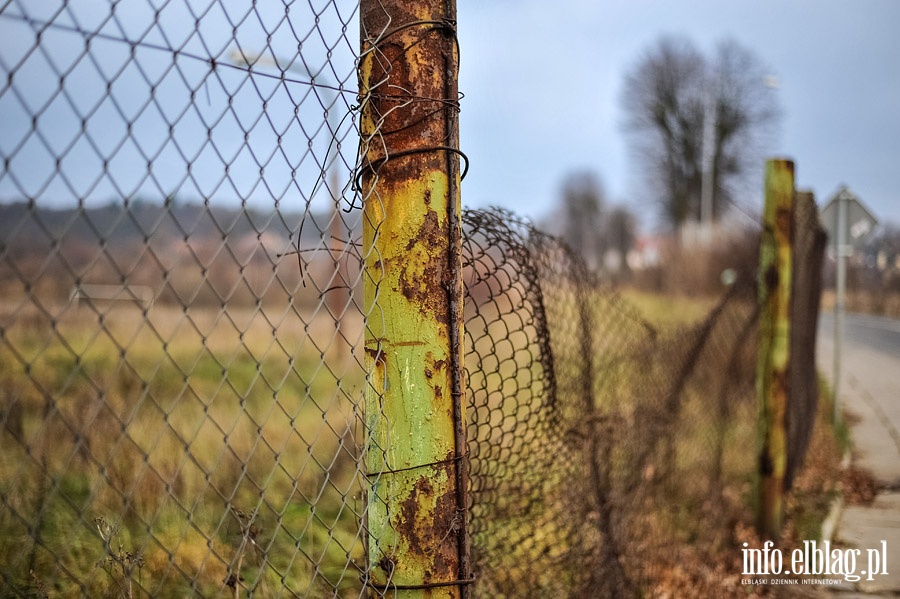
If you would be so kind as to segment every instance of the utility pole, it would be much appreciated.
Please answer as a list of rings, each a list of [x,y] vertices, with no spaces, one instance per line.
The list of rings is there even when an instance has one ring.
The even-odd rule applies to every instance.
[[[846,285],[846,260],[853,255],[854,249],[863,243],[878,224],[878,220],[846,186],[842,186],[822,210],[821,215],[822,224],[834,241],[834,254],[836,262],[836,298],[834,310],[834,355],[832,384],[833,390],[833,421],[838,424],[840,416],[841,360],[843,343]]]
[[[713,209],[715,190],[715,169],[717,137],[716,125],[718,114],[716,98],[712,91],[708,91],[704,109],[701,163],[702,168],[701,181],[701,189],[700,238],[703,245],[707,246],[712,242],[714,223]]]
[[[836,281],[835,326],[833,377],[833,422],[837,425],[840,421],[840,403],[839,398],[841,378],[841,360],[844,330],[845,301],[846,283],[846,258],[852,254],[852,248],[848,248],[846,239],[847,205],[844,194],[838,194],[835,256],[837,263]]]

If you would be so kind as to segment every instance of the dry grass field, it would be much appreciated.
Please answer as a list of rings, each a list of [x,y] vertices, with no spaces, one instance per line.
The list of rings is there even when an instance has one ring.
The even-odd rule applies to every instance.
[[[33,300],[0,303],[0,575],[4,585],[23,593],[43,589],[54,596],[233,596],[248,589],[256,596],[277,596],[285,589],[305,597],[357,594],[364,565],[362,446],[364,442],[362,403],[367,377],[359,353],[363,333],[361,316],[344,316],[338,331],[319,305],[298,306],[285,302],[223,307],[207,304],[185,308],[161,302],[145,308],[130,302],[69,303]],[[753,345],[740,354],[734,375],[724,379],[737,331],[715,328],[684,388],[675,418],[664,403],[685,352],[715,300],[663,297],[628,291],[619,296],[599,295],[590,307],[596,311],[594,392],[605,431],[602,442],[615,539],[634,582],[654,593],[676,596],[686,577],[707,591],[732,597],[734,539],[745,539],[752,517],[756,422],[752,385]],[[547,569],[528,568],[534,589],[582,576],[572,568],[605,542],[597,530],[583,525],[577,545],[560,544],[572,525],[569,516],[591,492],[584,473],[587,445],[558,424],[578,426],[578,405],[565,403],[579,346],[570,344],[578,323],[554,320],[563,330],[551,330],[560,405],[546,404],[547,381],[531,313],[512,295],[467,322],[471,342],[469,436],[475,479],[474,544],[487,552],[504,543],[504,555],[485,554],[495,564],[549,564]],[[830,461],[815,460],[815,474],[802,478],[792,510],[792,534],[812,535],[820,514],[806,506],[822,504],[835,490],[821,472]],[[501,588],[522,589],[523,577],[499,569],[490,574]],[[738,304],[733,315],[741,323],[749,306]]]
[[[214,595],[230,591],[237,576],[251,589],[283,585],[308,596],[331,596],[335,587],[358,584],[358,572],[347,572],[347,564],[362,557],[358,518],[361,511],[357,406],[363,394],[365,372],[348,344],[335,334],[334,321],[305,317],[293,308],[187,309],[157,304],[145,311],[130,302],[36,306],[6,302],[1,315],[3,338],[0,347],[0,502],[0,567],[5,586],[24,588],[37,583],[62,595],[102,596],[129,588],[155,596]],[[353,341],[361,337],[361,323],[347,317],[342,329]]]

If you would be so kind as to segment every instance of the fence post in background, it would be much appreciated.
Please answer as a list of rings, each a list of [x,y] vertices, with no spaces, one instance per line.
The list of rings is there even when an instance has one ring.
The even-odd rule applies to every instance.
[[[775,158],[767,161],[765,175],[765,202],[759,268],[760,334],[756,384],[760,410],[760,440],[758,530],[763,537],[778,540],[782,527],[784,479],[786,470],[787,432],[787,410],[790,382],[791,287],[792,277],[791,240],[793,224],[794,184],[794,162]]]
[[[809,446],[818,408],[818,372],[816,364],[816,344],[822,280],[822,265],[827,236],[820,224],[818,209],[812,191],[797,191],[794,209],[794,228],[792,237],[791,347],[790,402],[787,415],[788,441],[787,468],[785,480],[785,492],[790,489]]]
[[[610,596],[628,596],[634,594],[622,565],[620,548],[614,533],[613,508],[610,498],[612,491],[610,472],[612,467],[610,434],[594,395],[595,367],[595,351],[592,332],[597,328],[592,308],[596,300],[596,283],[584,264],[573,257],[571,261],[570,275],[576,286],[575,296],[577,307],[579,330],[586,334],[579,335],[578,347],[581,353],[580,394],[584,425],[586,426],[585,457],[589,479],[590,496],[586,498],[589,510],[595,514],[598,529],[603,539],[600,549],[601,568],[599,564],[588,573],[589,588],[594,592]]]
[[[368,562],[367,585],[390,596],[448,598],[467,597],[469,574],[466,510],[465,420],[462,401],[462,298],[457,86],[458,56],[455,27],[455,3],[451,0],[362,0],[360,7],[361,29],[360,80],[361,188],[364,199],[363,236],[366,326],[365,355],[370,376],[366,400],[368,498],[367,503]]]

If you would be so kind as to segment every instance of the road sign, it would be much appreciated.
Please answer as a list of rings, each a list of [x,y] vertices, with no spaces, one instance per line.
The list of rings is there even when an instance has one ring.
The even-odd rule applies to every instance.
[[[842,187],[823,209],[821,213],[822,224],[834,241],[835,257],[837,263],[835,315],[835,339],[833,377],[832,385],[833,391],[833,419],[835,423],[840,422],[840,393],[841,351],[843,335],[843,319],[845,307],[846,267],[846,258],[853,255],[853,250],[860,247],[877,224],[877,219],[865,208],[857,197],[847,187]]]
[[[839,230],[843,229],[843,242],[854,248],[860,247],[878,223],[877,219],[870,212],[848,188],[842,187],[821,211],[822,224],[832,240],[840,239]],[[844,204],[844,219],[843,228],[839,224],[841,215],[840,204]]]

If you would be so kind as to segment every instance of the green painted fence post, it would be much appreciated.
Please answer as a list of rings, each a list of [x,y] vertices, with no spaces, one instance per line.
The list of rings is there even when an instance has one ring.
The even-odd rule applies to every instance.
[[[460,185],[460,158],[458,150],[458,56],[454,0],[363,0],[360,5],[361,51],[359,67],[361,140],[363,159],[359,182],[364,199],[363,231],[366,365],[371,374],[366,398],[367,536],[368,570],[366,582],[376,596],[419,598],[467,597],[469,578],[466,503],[465,423],[462,372],[462,306]]]
[[[767,160],[765,179],[765,203],[760,254],[759,300],[761,305],[759,345],[756,382],[760,413],[760,443],[758,529],[763,538],[778,540],[782,529],[784,481],[787,461],[787,422],[790,372],[791,298],[792,265],[791,244],[795,190],[794,185],[794,162],[787,160]]]

